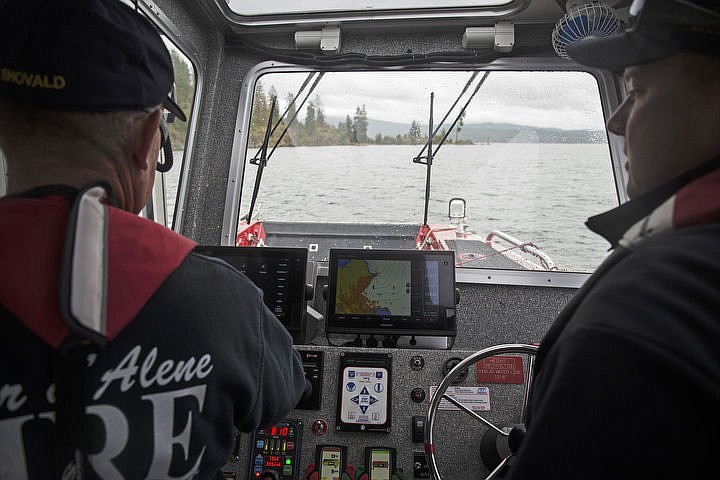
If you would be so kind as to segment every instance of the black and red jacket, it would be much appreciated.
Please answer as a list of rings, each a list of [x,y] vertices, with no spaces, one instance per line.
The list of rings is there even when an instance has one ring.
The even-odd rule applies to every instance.
[[[720,156],[611,211],[591,218],[587,225],[610,240],[614,251],[598,268],[559,315],[541,343],[536,362],[536,372],[529,403],[527,433],[510,469],[511,480],[540,479],[570,479],[719,478],[720,422],[717,411],[720,404]]]
[[[223,478],[220,472],[233,446],[235,428],[245,432],[277,422],[294,407],[304,388],[303,370],[289,334],[262,302],[261,292],[245,277],[223,262],[192,253],[195,243],[155,223],[109,206],[108,249],[107,348],[98,354],[90,356],[86,372],[85,393],[86,430],[91,478]],[[0,199],[0,332],[0,479],[51,479],[53,451],[59,439],[55,438],[54,369],[60,358],[58,348],[70,333],[58,309],[59,273],[68,212],[74,191],[65,188],[48,187]]]

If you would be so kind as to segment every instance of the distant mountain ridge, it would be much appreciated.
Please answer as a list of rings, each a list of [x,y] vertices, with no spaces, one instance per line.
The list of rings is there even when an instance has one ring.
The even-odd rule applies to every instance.
[[[607,140],[605,131],[583,130],[566,130],[554,128],[545,128],[503,123],[483,123],[479,124],[465,124],[459,133],[458,139],[467,139],[475,143],[603,143]],[[454,138],[454,131],[449,138]]]
[[[469,140],[475,144],[490,143],[604,143],[607,139],[605,130],[565,130],[556,128],[538,127],[516,124],[487,122],[476,124],[464,124],[458,136],[458,140]],[[392,122],[368,118],[368,137],[372,139],[379,135],[392,137],[408,134],[411,125],[397,122]],[[342,120],[327,118],[328,123],[336,125]],[[427,136],[427,124],[420,124],[421,131]],[[454,141],[456,137],[453,130],[448,138]]]

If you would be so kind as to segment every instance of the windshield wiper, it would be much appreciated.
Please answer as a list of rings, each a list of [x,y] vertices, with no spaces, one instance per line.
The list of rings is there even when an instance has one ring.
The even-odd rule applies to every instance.
[[[490,72],[486,71],[474,90],[463,106],[446,132],[444,136],[437,145],[435,150],[432,153],[432,157],[436,156],[440,148],[444,143],[478,91],[488,77]],[[433,137],[435,136],[443,125],[445,121],[452,111],[457,105],[461,98],[465,93],[479,72],[474,72],[457,97],[441,121],[432,133]],[[423,155],[428,145],[426,142],[418,155],[413,159],[415,163],[425,163],[419,160],[424,159]]]
[[[282,123],[290,109],[295,103],[315,75],[316,77],[312,85],[295,111],[293,115],[288,121],[283,130],[275,142],[272,149],[267,157],[265,161],[267,162],[281,142],[290,127],[317,86],[319,82],[324,75],[324,72],[311,72],[308,76],[294,97],[292,102],[290,102],[284,112],[280,116],[270,132],[271,136]],[[258,151],[250,162],[256,165],[259,160],[260,151]]]
[[[253,158],[249,162],[258,166],[250,206],[246,217],[249,225],[252,218],[252,214],[259,190],[263,172],[268,160],[267,151],[272,132],[272,126],[273,114],[276,102],[276,98],[273,98],[270,110],[269,112],[267,126],[265,132],[263,143],[259,151],[259,158]]]
[[[465,103],[456,116],[450,127],[447,131],[434,150],[432,143],[434,135],[436,135],[452,111],[457,105],[479,72],[475,71],[471,76],[437,127],[433,130],[433,110],[434,92],[431,92],[430,101],[429,128],[429,135],[427,143],[423,147],[418,155],[413,158],[413,162],[427,165],[424,215],[423,226],[427,226],[428,213],[429,207],[431,169],[434,158],[461,117],[466,110],[472,100],[486,80],[490,72],[486,71]],[[423,155],[427,147],[427,155]]]
[[[431,92],[430,97],[430,101],[428,129],[429,135],[428,141],[423,148],[423,152],[427,146],[428,152],[425,157],[420,156],[422,153],[413,159],[413,162],[423,164],[427,166],[426,175],[425,204],[423,226],[427,225],[429,203],[430,191],[430,185],[431,171],[433,159],[432,141],[433,135],[433,114],[434,92]]]
[[[490,71],[487,71],[476,86],[473,92],[468,99],[460,111],[457,115],[442,139],[441,139],[433,153],[433,156],[437,155],[438,151],[445,142],[450,133],[466,110],[472,100],[486,80],[489,75]]]
[[[452,111],[455,107],[479,73],[478,71],[475,71],[470,77],[457,97],[451,106],[448,110],[436,129],[432,133],[433,138],[442,126]],[[427,145],[425,144],[418,155],[413,159],[418,163],[423,163],[417,160],[421,159]]]
[[[273,114],[277,99],[273,97],[263,141],[262,145],[253,158],[248,162],[258,166],[249,209],[247,214],[240,219],[245,220],[250,224],[254,208],[257,198],[264,168],[266,167],[268,161],[282,140],[304,105],[317,86],[320,80],[324,76],[324,72],[311,72],[301,86],[297,93],[273,126]],[[283,130],[275,142],[269,154],[267,152],[271,137],[283,121],[290,109],[296,102],[313,77],[317,77],[300,104],[295,110],[293,115],[288,121]]]

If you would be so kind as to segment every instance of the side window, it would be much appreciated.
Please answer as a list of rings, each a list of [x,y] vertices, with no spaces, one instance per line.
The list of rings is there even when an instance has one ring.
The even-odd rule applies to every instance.
[[[607,242],[588,231],[584,224],[587,217],[618,205],[618,201],[597,82],[589,73],[558,71],[471,71],[379,72],[274,72],[261,75],[255,82],[241,198],[238,244],[249,244],[261,234],[264,244],[309,246],[318,261],[326,260],[328,247],[455,249],[458,268],[488,268],[591,272],[607,254]],[[433,157],[430,169],[427,163],[431,93],[433,97]],[[261,153],[270,111],[273,119],[264,161]]]
[[[189,128],[190,114],[192,110],[196,85],[196,75],[194,67],[187,56],[167,38],[163,34],[163,39],[171,55],[175,78],[175,92],[176,101],[188,118],[187,123],[167,116],[172,149],[173,165],[169,172],[163,173],[157,172],[153,194],[152,204],[147,207],[145,214],[159,223],[172,228],[175,212],[175,207],[177,199],[185,155],[185,149]],[[166,152],[161,152],[161,162],[168,162]]]
[[[196,73],[193,65],[187,56],[172,43],[165,39],[166,44],[170,52],[173,64],[175,77],[175,89],[176,101],[188,118],[187,122],[176,120],[168,124],[173,149],[174,165],[171,170],[163,175],[165,184],[165,197],[167,209],[167,225],[172,227],[174,216],[179,184],[186,152],[185,151],[190,124],[190,115],[192,110],[196,87]]]
[[[197,73],[194,66],[187,55],[166,35],[160,31],[162,39],[170,53],[174,70],[175,97],[177,102],[188,118],[188,122],[169,119],[168,124],[172,147],[173,167],[166,173],[157,173],[152,197],[141,214],[169,227],[173,226],[175,211],[185,156],[185,150],[190,124],[190,115],[192,111],[197,81]],[[136,2],[129,0],[119,0],[131,8],[137,8]],[[156,23],[151,16],[146,12],[151,22]],[[161,151],[161,161],[167,161],[164,156]]]

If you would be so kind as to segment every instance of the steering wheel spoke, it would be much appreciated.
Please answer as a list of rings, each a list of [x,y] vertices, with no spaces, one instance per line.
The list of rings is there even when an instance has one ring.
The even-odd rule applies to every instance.
[[[505,456],[501,461],[488,475],[485,479],[486,480],[491,480],[494,478],[504,469],[508,462],[511,457],[512,456]]]
[[[505,432],[480,415],[476,412],[469,408],[461,402],[443,392],[442,398],[448,401],[458,408],[472,416],[484,424],[489,428],[493,429],[499,434],[504,436],[508,436],[509,434]]]

